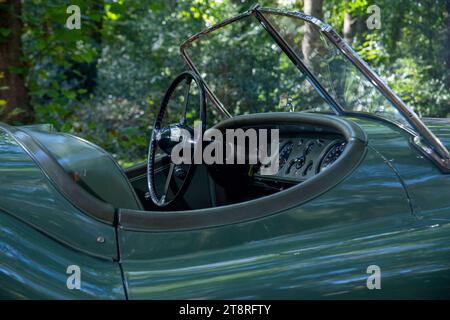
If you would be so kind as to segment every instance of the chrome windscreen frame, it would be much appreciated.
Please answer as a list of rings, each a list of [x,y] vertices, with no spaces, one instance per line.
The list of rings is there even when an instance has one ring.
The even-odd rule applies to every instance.
[[[225,117],[230,118],[232,117],[231,113],[225,108],[221,102],[215,95],[210,88],[207,83],[204,82],[202,77],[189,56],[186,51],[186,50],[190,45],[193,42],[225,26],[242,19],[252,15],[253,9],[223,21],[192,36],[182,43],[179,49],[182,57],[186,65],[195,73],[201,78],[205,87],[206,94],[208,98],[214,105]]]
[[[292,50],[286,42],[265,17],[264,14],[269,14],[292,17],[309,22],[317,26],[321,31],[342,53],[355,67],[359,69],[362,73],[404,117],[414,130],[410,130],[405,126],[396,122],[392,122],[400,128],[412,135],[411,143],[422,152],[438,166],[443,172],[450,173],[450,153],[442,143],[424,123],[420,119],[414,111],[410,108],[404,102],[384,81],[339,35],[331,26],[314,17],[306,15],[301,12],[267,8],[256,5],[243,13],[219,23],[194,35],[185,41],[180,47],[180,53],[184,61],[190,69],[200,76],[200,74],[186,52],[187,47],[193,42],[222,27],[252,15],[256,17],[263,26],[297,67],[309,75],[309,80],[330,104],[334,112],[338,115],[349,115],[353,112],[347,111],[338,104],[320,84],[301,61],[297,54]],[[221,113],[228,117],[232,116],[210,89],[205,82],[206,93],[208,97]]]

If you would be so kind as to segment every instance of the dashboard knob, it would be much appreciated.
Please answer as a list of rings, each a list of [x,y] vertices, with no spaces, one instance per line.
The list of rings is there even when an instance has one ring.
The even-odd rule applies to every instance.
[[[297,170],[301,168],[302,168],[305,163],[305,157],[303,156],[296,159],[295,167]]]

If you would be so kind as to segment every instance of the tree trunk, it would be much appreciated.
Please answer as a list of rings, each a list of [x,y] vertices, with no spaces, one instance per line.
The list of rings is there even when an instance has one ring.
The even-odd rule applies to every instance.
[[[21,36],[22,32],[21,9],[21,0],[7,0],[0,4],[0,30],[6,31],[0,37],[0,100],[2,100],[2,106],[0,106],[0,117],[1,121],[15,124],[18,123],[30,123],[33,119],[33,110],[30,104],[30,100],[27,89],[25,85],[24,72],[24,66],[22,62],[22,57]]]
[[[345,0],[345,12],[343,24],[343,32],[344,40],[351,46],[353,43],[356,32],[357,24],[357,18],[353,18],[350,12],[350,9],[348,4],[348,0]]]
[[[315,49],[318,49],[320,45],[320,34],[311,23],[305,23],[305,34],[302,43],[302,52],[307,66],[312,67],[310,62],[310,58]],[[323,0],[304,0],[304,13],[315,17],[321,19],[323,15],[322,8],[323,4]]]

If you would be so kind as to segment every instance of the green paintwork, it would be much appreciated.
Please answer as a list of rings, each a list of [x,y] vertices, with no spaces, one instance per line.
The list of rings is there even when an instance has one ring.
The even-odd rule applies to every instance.
[[[424,118],[423,121],[433,132],[441,141],[447,148],[447,149],[450,148],[450,118]]]
[[[104,298],[125,299],[120,267],[117,261],[117,253],[116,232],[114,227],[100,222],[79,211],[56,189],[31,158],[3,127],[0,131],[0,282],[0,298],[79,299],[95,299]],[[66,285],[67,277],[66,271],[69,265],[77,265],[82,269],[81,277],[83,285],[80,290],[69,290]],[[100,244],[96,240],[100,235],[105,241]]]
[[[421,155],[409,142],[409,134],[380,120],[352,117],[345,120],[357,123],[368,136],[367,154],[358,167],[338,185],[312,200],[285,211],[248,222],[203,229],[163,232],[148,232],[129,230],[120,224],[116,227],[96,220],[75,208],[51,183],[28,155],[7,132],[0,130],[0,284],[0,298],[125,298],[125,289],[129,299],[240,298],[244,299],[351,298],[450,298],[450,175],[444,174],[429,160]],[[66,267],[71,264],[80,265],[85,286],[81,291],[66,289]],[[382,290],[368,290],[366,286],[369,265],[379,265],[382,273]],[[442,126],[438,134],[448,146],[448,127]],[[101,234],[106,241],[100,244],[95,240]]]
[[[59,192],[33,160],[17,142],[12,138],[11,134],[0,128],[0,210],[11,215],[38,230],[44,232],[56,240],[72,247],[76,250],[84,252],[90,255],[111,259],[117,258],[117,251],[115,231],[114,227],[94,220],[75,207]],[[96,240],[97,236],[102,236],[106,241],[101,245],[97,245]]]
[[[335,188],[308,203],[270,217],[242,224],[193,231],[149,233],[120,229],[119,234],[122,261],[129,288],[129,298],[229,299],[234,298],[251,299],[314,298],[446,298],[450,297],[450,224],[450,200],[445,191],[450,187],[450,175],[444,175],[428,160],[422,157],[409,145],[407,136],[381,122],[353,118],[368,134],[369,150],[363,162],[353,174]],[[373,264],[380,266],[382,273],[382,290],[367,290],[367,267]],[[416,184],[427,180],[427,196],[414,198],[412,207],[409,200]],[[411,175],[411,180],[400,181],[399,174]],[[438,180],[439,184],[433,185],[433,180]]]
[[[10,214],[0,211],[0,256],[1,260],[0,273],[0,299],[106,299],[125,299],[125,295],[119,267],[116,262],[109,260],[96,258],[75,250],[52,238],[17,219],[13,218]],[[67,277],[66,271],[69,265],[76,265],[80,267],[81,273],[81,290],[69,290],[66,285]]]

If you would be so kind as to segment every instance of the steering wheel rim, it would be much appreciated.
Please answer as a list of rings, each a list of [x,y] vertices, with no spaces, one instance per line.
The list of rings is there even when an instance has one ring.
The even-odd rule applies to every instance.
[[[191,84],[194,82],[198,89],[199,98],[201,135],[194,138],[199,140],[203,138],[203,134],[206,126],[206,95],[204,86],[201,80],[196,74],[191,71],[186,71],[177,76],[169,87],[164,96],[157,116],[154,122],[152,133],[149,144],[147,163],[147,178],[149,194],[152,201],[157,207],[165,207],[176,201],[185,191],[191,180],[196,167],[192,160],[194,156],[192,152],[192,158],[187,173],[174,197],[168,202],[167,196],[176,165],[170,159],[170,168],[164,186],[163,195],[159,195],[155,183],[155,165],[156,149],[158,142],[158,138],[160,139],[161,134],[157,135],[163,130],[171,130],[172,125],[167,128],[161,128],[162,123],[168,104],[171,99],[173,94],[180,84],[186,81],[188,87],[186,92],[184,109],[179,123],[174,127],[191,131],[186,122],[186,112],[189,102]],[[169,158],[171,154],[166,154]],[[195,139],[194,143],[198,142]]]

